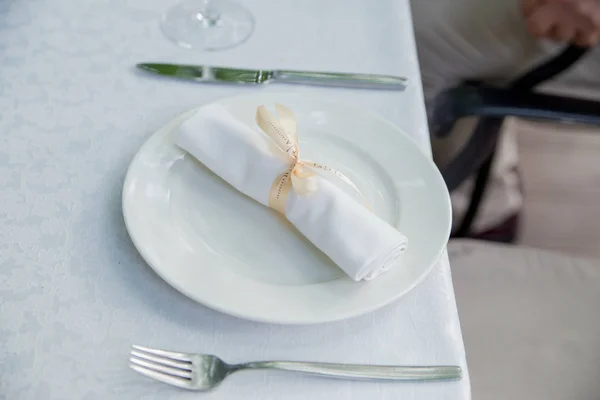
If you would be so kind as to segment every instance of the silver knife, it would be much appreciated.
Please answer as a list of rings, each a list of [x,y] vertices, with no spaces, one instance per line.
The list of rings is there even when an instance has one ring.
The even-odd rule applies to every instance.
[[[141,63],[136,66],[145,71],[160,75],[202,82],[248,84],[261,84],[273,82],[279,82],[312,85],[357,88],[398,90],[405,90],[407,82],[406,78],[396,76],[365,74],[317,72],[282,70],[258,70],[203,66],[159,63]]]

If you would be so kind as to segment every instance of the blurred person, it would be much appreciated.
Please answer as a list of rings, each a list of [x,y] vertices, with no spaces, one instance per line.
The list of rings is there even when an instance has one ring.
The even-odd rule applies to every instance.
[[[436,95],[466,80],[478,80],[493,84],[506,85],[541,61],[548,59],[572,43],[584,47],[595,47],[600,39],[600,0],[412,0],[412,7],[416,38],[426,103],[430,117]],[[517,228],[518,216],[523,204],[519,174],[515,133],[505,126],[500,137],[484,198],[472,228],[471,236],[486,239],[493,235],[494,239],[509,242],[514,240]],[[539,88],[543,91],[585,98],[600,98],[600,49],[593,48],[585,57],[563,74]],[[474,122],[462,121],[456,125],[449,139],[441,140],[432,138],[434,157],[439,166],[448,162],[456,149],[472,131]],[[460,223],[470,201],[473,179],[469,179],[451,194],[455,226]]]

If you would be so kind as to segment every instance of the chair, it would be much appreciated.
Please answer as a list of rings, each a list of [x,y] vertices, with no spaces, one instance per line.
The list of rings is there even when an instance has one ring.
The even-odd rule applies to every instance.
[[[448,135],[457,120],[470,116],[479,117],[476,127],[469,139],[455,158],[442,168],[442,174],[450,191],[454,190],[469,177],[475,175],[475,183],[467,211],[459,226],[453,233],[453,237],[468,237],[486,189],[494,156],[495,149],[504,119],[508,116],[564,122],[573,122],[600,126],[600,102],[569,97],[536,93],[533,89],[542,82],[549,80],[567,70],[583,57],[589,50],[570,45],[557,56],[543,63],[516,80],[507,88],[498,88],[474,81],[466,82],[439,95],[436,101],[431,129],[434,136],[442,138]]]

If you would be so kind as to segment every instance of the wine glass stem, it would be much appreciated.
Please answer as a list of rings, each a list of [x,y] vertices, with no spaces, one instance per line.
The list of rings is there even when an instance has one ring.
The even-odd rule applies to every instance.
[[[210,27],[216,26],[220,19],[220,14],[217,8],[213,6],[214,0],[203,0],[204,4],[202,12],[197,15],[197,18],[201,20],[205,26]]]

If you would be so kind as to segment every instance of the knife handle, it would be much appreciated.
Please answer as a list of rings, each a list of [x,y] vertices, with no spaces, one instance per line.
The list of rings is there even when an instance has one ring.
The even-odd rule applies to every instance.
[[[314,72],[281,70],[273,72],[272,80],[282,82],[313,85],[358,88],[375,89],[404,90],[407,85],[407,79],[402,77],[394,76],[366,74],[340,73]]]

